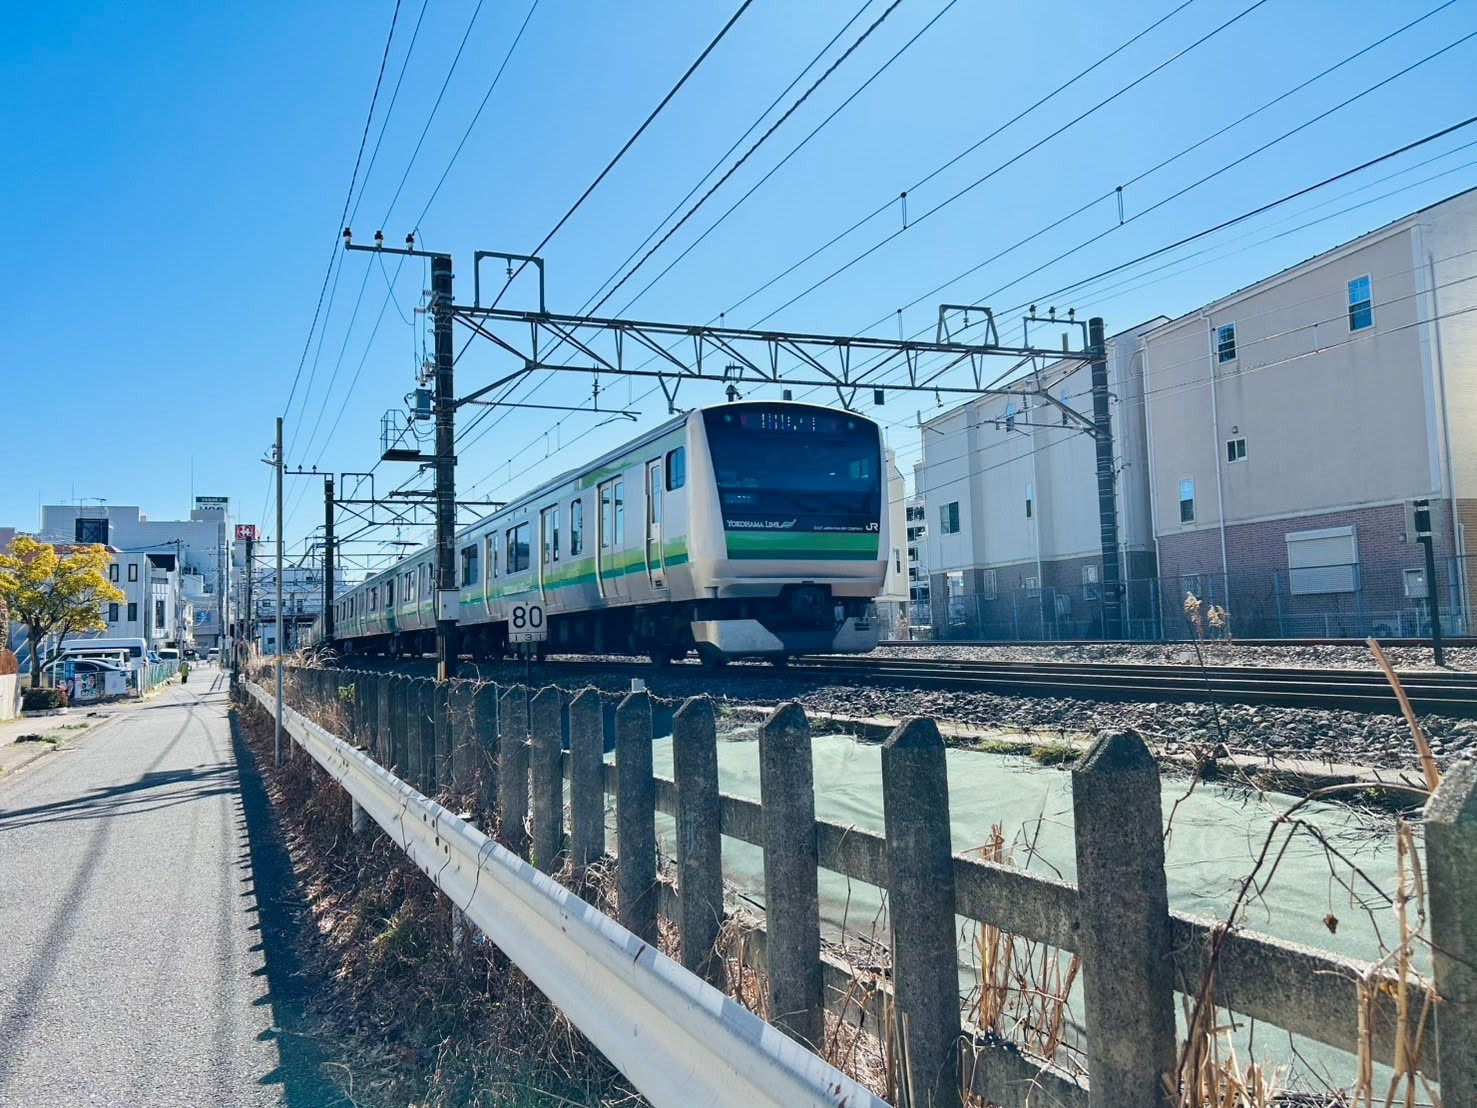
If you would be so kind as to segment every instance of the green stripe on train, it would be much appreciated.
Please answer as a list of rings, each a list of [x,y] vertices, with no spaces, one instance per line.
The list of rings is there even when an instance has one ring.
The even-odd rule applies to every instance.
[[[876,560],[880,557],[879,536],[874,533],[829,533],[782,531],[725,531],[727,551],[729,558],[739,560],[784,559],[825,560]]]

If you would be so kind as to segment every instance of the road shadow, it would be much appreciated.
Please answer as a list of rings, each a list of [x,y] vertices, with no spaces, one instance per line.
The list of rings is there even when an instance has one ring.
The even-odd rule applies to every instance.
[[[263,1085],[280,1085],[283,1104],[293,1108],[322,1108],[352,1104],[324,1073],[324,1064],[332,1059],[319,1041],[312,1037],[306,1013],[312,987],[303,974],[296,943],[302,926],[299,913],[305,909],[306,897],[298,881],[268,797],[257,760],[242,736],[237,715],[233,711],[228,717],[232,743],[239,769],[241,806],[246,828],[248,852],[237,864],[251,877],[256,916],[268,993],[257,1003],[269,1004],[279,1055],[279,1067],[259,1079]]]

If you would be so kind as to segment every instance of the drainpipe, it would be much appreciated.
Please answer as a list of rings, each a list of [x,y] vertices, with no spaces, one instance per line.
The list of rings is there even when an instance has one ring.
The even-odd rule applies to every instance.
[[[1440,445],[1444,460],[1446,497],[1449,507],[1457,582],[1457,593],[1461,600],[1462,618],[1460,626],[1453,629],[1454,633],[1470,633],[1466,618],[1468,601],[1467,582],[1467,567],[1465,559],[1464,529],[1458,515],[1448,411],[1448,399],[1434,253],[1426,252],[1429,306],[1428,322],[1431,332],[1432,368],[1441,420]],[[1428,589],[1434,589],[1436,584],[1428,581]],[[1416,233],[1420,238],[1420,227]]]
[[[1223,477],[1219,448],[1222,440],[1219,428],[1218,413],[1217,349],[1215,327],[1211,325],[1208,312],[1202,309],[1201,316],[1205,320],[1209,349],[1211,416],[1214,458],[1215,464],[1219,533],[1224,587],[1228,595],[1222,599],[1229,606],[1228,562],[1224,500]]]

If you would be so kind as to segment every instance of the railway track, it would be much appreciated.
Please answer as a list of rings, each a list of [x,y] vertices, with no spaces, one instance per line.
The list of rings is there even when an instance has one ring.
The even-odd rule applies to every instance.
[[[1059,697],[1099,701],[1215,701],[1225,704],[1344,710],[1398,715],[1399,703],[1382,674],[1373,670],[1184,665],[1013,661],[989,662],[854,656],[808,658],[783,668],[738,662],[722,670],[710,670],[695,662],[678,662],[662,668],[631,660],[552,659],[536,666],[530,680],[563,682],[571,676],[640,676],[659,685],[664,677],[699,680],[720,688],[725,680],[808,681],[991,693],[1010,696]],[[1477,719],[1477,674],[1417,671],[1401,678],[1416,713]],[[433,662],[402,659],[395,668],[431,672]],[[505,681],[518,664],[511,662],[487,667]],[[375,669],[390,662],[376,659]]]

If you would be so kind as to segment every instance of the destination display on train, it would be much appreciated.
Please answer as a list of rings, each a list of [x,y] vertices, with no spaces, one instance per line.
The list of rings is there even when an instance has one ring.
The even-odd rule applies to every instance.
[[[855,429],[856,423],[842,415],[824,411],[784,409],[749,409],[724,414],[724,422],[733,424],[745,431],[838,434]]]

